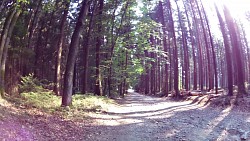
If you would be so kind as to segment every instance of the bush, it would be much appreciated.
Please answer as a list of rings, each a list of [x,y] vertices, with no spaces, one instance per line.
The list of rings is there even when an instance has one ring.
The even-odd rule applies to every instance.
[[[53,111],[57,108],[60,107],[61,102],[61,98],[57,96],[56,96],[51,92],[28,92],[26,93],[22,93],[21,96],[23,99],[24,100],[23,105],[26,107],[30,107],[37,108],[43,110],[49,111]]]
[[[45,112],[52,113],[57,112],[66,114],[68,116],[69,113],[74,114],[71,116],[76,115],[84,115],[86,111],[91,111],[93,112],[105,110],[112,104],[114,104],[114,101],[105,97],[95,96],[91,94],[86,95],[82,95],[78,94],[73,96],[72,99],[73,101],[72,106],[64,108],[61,107],[61,97],[55,95],[51,92],[26,92],[21,94],[21,100],[19,97],[19,104],[27,108],[36,108]]]
[[[27,92],[48,92],[48,89],[45,89],[47,85],[50,85],[47,80],[45,84],[42,83],[46,81],[42,80],[44,81],[39,81],[38,79],[34,77],[34,74],[30,74],[27,76],[21,77],[21,84],[19,86],[19,91],[20,93]]]

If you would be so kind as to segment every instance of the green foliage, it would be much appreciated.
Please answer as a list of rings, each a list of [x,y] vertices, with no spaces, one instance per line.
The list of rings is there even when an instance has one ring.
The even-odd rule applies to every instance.
[[[90,111],[94,112],[99,111],[103,109],[106,109],[109,105],[114,103],[114,101],[105,97],[95,96],[90,94],[86,95],[74,95],[73,98],[73,106],[64,108],[59,106],[61,106],[61,97],[55,95],[51,92],[27,92],[21,94],[21,98],[19,98],[15,99],[15,103],[17,103],[27,108],[35,108],[42,111],[50,113],[54,113],[56,112],[63,115],[68,116],[69,116],[74,113],[78,115],[84,114],[86,111]]]
[[[79,111],[85,110],[92,111],[96,111],[107,108],[108,104],[110,104],[114,103],[114,101],[108,98],[99,96],[95,96],[90,94],[86,95],[74,95],[73,98],[73,107],[71,108],[78,110],[78,111],[81,110]]]
[[[46,86],[44,85],[49,85],[51,84],[44,84],[36,78],[35,79],[34,74],[30,74],[27,76],[21,77],[21,84],[19,86],[19,91],[20,93],[27,92],[48,92],[48,90],[44,88]]]
[[[17,0],[18,3],[29,3],[29,0]]]
[[[53,111],[57,108],[55,107],[60,107],[61,102],[61,98],[57,96],[53,95],[53,93],[51,92],[25,92],[27,93],[22,93],[21,96],[23,99],[24,100],[22,104],[26,107],[30,107],[37,108],[42,110]]]

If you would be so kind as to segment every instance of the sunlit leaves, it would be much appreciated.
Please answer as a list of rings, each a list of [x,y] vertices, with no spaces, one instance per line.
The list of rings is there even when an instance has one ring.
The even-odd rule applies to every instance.
[[[17,0],[18,3],[30,3],[30,0]]]

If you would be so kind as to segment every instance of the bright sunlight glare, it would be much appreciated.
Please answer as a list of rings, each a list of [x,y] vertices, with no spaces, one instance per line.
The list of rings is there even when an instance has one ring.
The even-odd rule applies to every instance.
[[[218,6],[223,5],[227,6],[230,10],[232,16],[237,19],[238,18],[244,18],[245,16],[244,17],[245,12],[249,11],[250,9],[249,10],[250,6],[250,1],[248,0],[214,0],[210,1],[211,3],[212,1],[215,2]]]
[[[248,0],[202,0],[203,3],[208,15],[211,26],[212,24],[211,28],[213,32],[213,33],[218,34],[216,33],[220,31],[219,29],[219,25],[217,16],[215,12],[214,5],[215,4],[217,5],[221,13],[223,13],[223,6],[225,6],[229,9],[230,13],[232,16],[236,21],[237,22],[241,22],[243,25],[248,40],[250,37],[250,21],[247,20],[246,16],[246,12],[249,12],[250,10],[250,1]],[[216,25],[218,26],[213,26]]]

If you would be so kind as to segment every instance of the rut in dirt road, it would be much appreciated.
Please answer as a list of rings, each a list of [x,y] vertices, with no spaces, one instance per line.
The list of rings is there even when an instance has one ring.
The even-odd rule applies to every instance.
[[[224,110],[215,109],[210,107],[202,107],[189,101],[179,102],[173,102],[162,98],[158,98],[141,95],[137,93],[132,92],[123,99],[120,106],[109,108],[107,112],[100,114],[94,114],[90,115],[96,120],[96,124],[91,127],[93,131],[92,133],[88,135],[86,140],[113,141],[169,141],[182,141],[186,140],[192,141],[229,140],[227,141],[236,140],[250,140],[250,114],[234,111],[229,108]]]

